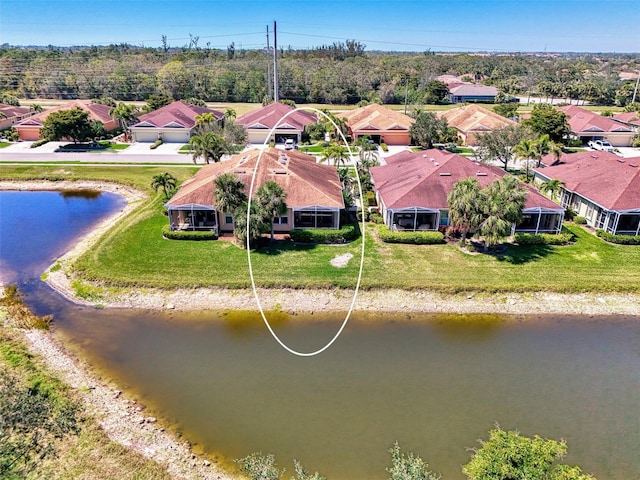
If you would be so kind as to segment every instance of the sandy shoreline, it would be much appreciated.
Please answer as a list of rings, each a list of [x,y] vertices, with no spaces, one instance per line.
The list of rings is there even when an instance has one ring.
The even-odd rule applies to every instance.
[[[543,292],[489,294],[485,293],[441,294],[427,290],[376,289],[359,291],[353,311],[377,312],[440,313],[565,314],[598,315],[640,315],[640,293],[579,293],[567,294]],[[102,307],[185,310],[258,310],[254,292],[249,289],[198,288],[169,290],[153,289],[123,289],[111,292],[99,302]],[[114,183],[90,181],[63,181],[59,182],[29,181],[0,181],[0,190],[39,190],[92,189],[121,194],[127,201],[126,207],[105,219],[87,236],[83,238],[68,252],[58,260],[62,268],[54,272],[48,272],[47,281],[52,287],[74,302],[87,305],[93,304],[76,297],[69,276],[69,267],[73,260],[85,252],[107,231],[137,207],[147,196],[143,193],[133,188]],[[293,313],[326,312],[347,312],[351,306],[354,290],[328,289],[260,289],[257,294],[264,309],[280,309]]]

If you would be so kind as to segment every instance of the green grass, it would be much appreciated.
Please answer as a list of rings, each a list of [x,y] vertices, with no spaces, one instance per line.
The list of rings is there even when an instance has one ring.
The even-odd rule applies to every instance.
[[[0,148],[4,148],[9,146],[12,144],[9,142],[0,142]]]
[[[414,245],[384,244],[372,238],[373,226],[367,228],[365,261],[362,282],[363,288],[423,288],[443,292],[525,292],[529,291],[570,292],[604,291],[619,292],[636,292],[640,290],[640,248],[636,246],[610,245],[579,226],[570,224],[566,227],[576,236],[576,243],[565,246],[508,246],[503,253],[470,255],[451,245]],[[78,260],[76,267],[82,279],[102,280],[105,286],[155,286],[169,288],[191,286],[224,286],[237,288],[250,286],[246,251],[224,241],[170,241],[162,238],[161,231],[168,221],[162,210],[162,200],[158,194],[105,235],[97,246]],[[251,259],[257,285],[272,287],[351,287],[355,285],[359,266],[360,244],[359,240],[344,246],[300,246],[281,244],[252,253]],[[149,184],[153,175],[167,170],[182,182],[189,177],[197,168],[171,168],[142,166],[138,168],[104,167],[2,166],[0,170],[0,178],[97,178],[103,180],[120,181],[150,191]],[[354,257],[344,269],[336,269],[328,263],[334,256],[351,252]]]
[[[116,143],[112,143],[108,141],[104,141],[106,142],[101,142],[99,143],[105,147],[106,148],[102,151],[119,151],[127,149],[130,145],[128,144]]]

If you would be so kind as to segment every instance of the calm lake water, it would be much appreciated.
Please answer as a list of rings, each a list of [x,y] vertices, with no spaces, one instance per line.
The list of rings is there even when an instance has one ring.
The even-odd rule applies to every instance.
[[[634,480],[640,471],[640,318],[618,316],[605,318],[534,316],[498,316],[371,315],[355,312],[352,320],[336,343],[322,355],[310,358],[293,357],[277,345],[256,314],[169,313],[123,310],[101,310],[71,306],[38,280],[24,283],[30,304],[41,314],[54,312],[56,332],[123,388],[134,392],[149,408],[203,451],[218,452],[232,460],[258,450],[274,453],[291,474],[293,457],[332,480],[385,479],[389,456],[386,450],[397,440],[403,448],[416,452],[446,479],[464,479],[460,467],[470,459],[469,450],[498,422],[504,429],[518,429],[524,434],[567,439],[569,454],[565,461],[604,479]],[[316,349],[332,337],[342,318],[300,317],[280,320],[276,331],[293,347],[304,350]],[[73,233],[51,254],[45,244],[30,245],[30,237],[25,235],[20,254],[34,260],[34,279],[78,232]],[[6,192],[0,192],[0,258],[4,269],[18,269],[5,240]],[[31,230],[40,232],[38,208],[33,212],[22,211],[22,219],[29,219]],[[96,200],[73,200],[87,203],[88,218],[100,216],[90,208]],[[68,198],[58,208],[70,208]],[[21,209],[32,202],[18,202]]]

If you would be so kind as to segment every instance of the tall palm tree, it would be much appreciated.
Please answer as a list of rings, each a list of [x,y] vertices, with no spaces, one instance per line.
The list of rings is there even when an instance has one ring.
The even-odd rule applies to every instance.
[[[360,136],[356,142],[359,149],[359,155],[360,161],[370,161],[377,158],[378,149],[377,145],[371,142],[369,136],[365,135],[366,136]]]
[[[553,156],[554,160],[554,162],[558,162],[560,159],[563,153],[562,145],[559,143],[555,142],[551,142],[549,146],[549,153]],[[540,166],[540,164],[537,165]]]
[[[529,180],[529,163],[531,159],[536,159],[539,154],[539,150],[538,149],[535,141],[525,138],[520,141],[520,143],[514,146],[513,151],[516,157],[521,159],[525,161],[526,171],[526,177],[527,183]]]
[[[562,189],[564,182],[558,179],[551,179],[550,181],[544,182],[540,185],[540,191],[549,195],[553,201],[555,200]]]
[[[247,197],[244,191],[245,185],[235,173],[228,172],[221,175],[214,180],[214,201],[216,209],[222,214],[227,213],[234,213],[243,204],[247,202]]]
[[[171,192],[173,192],[177,185],[177,180],[174,176],[167,172],[161,174],[155,175],[151,183],[151,187],[157,192],[161,188],[163,189],[166,200],[170,197]]]
[[[478,227],[478,233],[485,239],[485,251],[505,237],[509,236],[513,225],[519,223],[522,219],[522,212],[526,199],[527,193],[516,177],[508,175],[499,180],[494,181],[482,191],[483,220]]]
[[[136,106],[120,102],[114,107],[109,110],[109,115],[118,121],[120,125],[124,132],[128,132],[129,126],[130,124],[136,122],[139,112]]]
[[[256,201],[260,207],[259,211],[263,214],[266,223],[270,223],[271,227],[271,241],[274,241],[274,219],[277,217],[286,213],[288,208],[286,204],[286,198],[287,194],[283,187],[273,180],[268,180],[256,191]]]
[[[451,191],[448,196],[449,220],[451,226],[460,229],[462,236],[462,243],[466,241],[468,233],[477,228],[482,219],[479,207],[480,191],[480,186],[476,178],[466,178],[455,183]]]
[[[335,166],[345,165],[348,157],[348,149],[338,143],[333,142],[329,147],[327,147],[324,151],[320,160],[321,163],[326,161],[330,162],[332,161]]]
[[[204,134],[212,130],[217,123],[218,122],[213,113],[209,112],[205,112],[194,117],[195,123],[195,130],[200,134]]]
[[[192,150],[193,162],[196,163],[198,158],[202,157],[204,161],[208,164],[212,161],[215,163],[219,162],[224,154],[230,153],[230,146],[221,136],[217,135],[213,132],[207,132],[202,135],[194,135],[189,140],[189,144]]]
[[[269,227],[265,222],[265,218],[260,210],[260,206],[255,201],[250,204],[251,209],[249,219],[247,217],[248,206],[247,201],[238,207],[234,213],[234,235],[238,244],[243,248],[247,246],[247,237],[251,246],[255,245],[262,234],[267,232]]]
[[[230,121],[234,121],[237,117],[237,113],[236,112],[233,108],[230,107],[226,109],[224,113],[224,118],[230,120]]]

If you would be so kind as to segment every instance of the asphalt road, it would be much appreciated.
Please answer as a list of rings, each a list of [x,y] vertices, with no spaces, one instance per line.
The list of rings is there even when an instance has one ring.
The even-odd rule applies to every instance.
[[[128,154],[123,152],[113,153],[104,152],[98,153],[43,153],[3,152],[0,149],[0,163],[31,162],[35,163],[52,162],[111,163],[127,163],[150,164],[188,164],[193,165],[192,156],[183,154]]]

